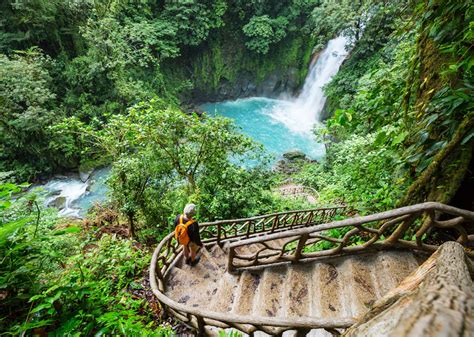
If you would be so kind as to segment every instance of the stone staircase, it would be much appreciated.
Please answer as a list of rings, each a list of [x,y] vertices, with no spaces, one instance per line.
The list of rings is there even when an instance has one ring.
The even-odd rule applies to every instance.
[[[374,302],[391,289],[396,287],[400,282],[423,262],[426,256],[409,251],[389,251],[330,258],[320,262],[315,261],[295,264],[290,263],[257,269],[247,269],[239,273],[231,274],[226,271],[227,253],[215,243],[202,249],[201,261],[193,267],[184,264],[182,257],[178,258],[166,276],[166,296],[181,304],[195,308],[232,315],[241,315],[282,318],[300,318],[355,319],[366,313]],[[256,245],[239,247],[239,253],[253,253],[257,249]],[[332,336],[326,330],[316,329],[307,334],[314,336]],[[275,240],[272,245],[284,245],[284,240]]]

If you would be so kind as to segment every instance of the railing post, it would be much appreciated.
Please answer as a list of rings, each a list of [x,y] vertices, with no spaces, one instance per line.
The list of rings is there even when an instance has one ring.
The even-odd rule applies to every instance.
[[[306,328],[298,328],[296,331],[296,337],[305,337],[310,331],[310,329]]]
[[[205,325],[203,317],[201,316],[196,315],[197,323],[198,326],[197,331],[197,336],[205,336]]]
[[[221,247],[222,247],[221,240],[221,224],[218,224],[217,227],[217,245]]]
[[[297,262],[301,257],[302,253],[302,249],[303,249],[306,242],[309,237],[309,234],[302,234],[298,242],[295,253],[294,258],[294,262]]]
[[[410,226],[416,219],[421,214],[418,212],[414,212],[414,213],[410,215],[411,216],[404,220],[402,222],[386,240],[387,244],[396,244],[401,237],[403,237],[403,236],[406,231]]]
[[[227,270],[229,273],[233,273],[235,270],[233,263],[233,259],[235,255],[235,249],[234,247],[230,247],[229,250],[227,266]]]

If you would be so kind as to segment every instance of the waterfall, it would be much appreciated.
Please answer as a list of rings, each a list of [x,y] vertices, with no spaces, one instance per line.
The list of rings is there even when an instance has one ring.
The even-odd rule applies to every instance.
[[[332,78],[338,71],[347,54],[345,47],[348,41],[345,37],[341,36],[329,41],[327,46],[320,54],[316,62],[311,68],[307,77],[300,95],[293,101],[288,102],[275,107],[270,113],[271,117],[277,121],[282,123],[290,130],[297,133],[311,133],[314,126],[320,119],[320,114],[324,106],[326,99],[324,95],[323,88]]]

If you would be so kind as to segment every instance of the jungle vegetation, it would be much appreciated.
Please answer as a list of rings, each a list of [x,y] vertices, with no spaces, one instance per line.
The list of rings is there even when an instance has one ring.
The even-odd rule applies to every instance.
[[[146,270],[153,245],[171,230],[170,221],[188,201],[199,205],[199,221],[242,217],[309,206],[277,196],[271,189],[289,177],[275,172],[260,145],[240,133],[231,120],[194,113],[195,94],[234,83],[242,72],[254,73],[256,84],[272,72],[295,66],[302,85],[312,55],[322,49],[328,40],[344,32],[353,44],[348,58],[326,89],[325,126],[315,130],[315,137],[326,143],[327,153],[322,162],[302,164],[292,180],[317,189],[320,205],[347,203],[363,214],[430,200],[472,209],[474,124],[473,97],[474,6],[468,1],[448,0],[360,0],[356,1],[308,0],[201,0],[163,1],[25,0],[0,3],[0,251],[0,335],[173,335],[172,325],[161,320],[160,307],[147,296]],[[85,220],[63,219],[54,209],[43,206],[44,193],[27,189],[30,185],[57,173],[103,166],[111,165],[109,203],[96,206]],[[261,163],[249,169],[232,158],[251,158]]]

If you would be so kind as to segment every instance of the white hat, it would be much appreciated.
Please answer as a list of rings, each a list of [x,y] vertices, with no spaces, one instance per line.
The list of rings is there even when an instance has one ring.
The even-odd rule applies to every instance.
[[[196,205],[192,203],[186,205],[183,212],[186,218],[190,219],[191,218],[196,214]]]

